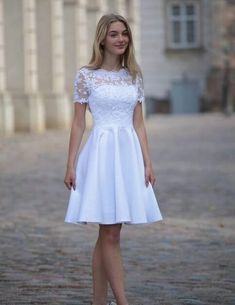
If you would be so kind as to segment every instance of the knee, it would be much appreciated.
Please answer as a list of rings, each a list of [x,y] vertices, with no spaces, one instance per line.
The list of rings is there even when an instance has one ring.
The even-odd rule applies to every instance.
[[[112,244],[119,244],[120,240],[120,227],[118,226],[111,226],[105,225],[101,226],[100,225],[100,229],[99,233],[101,240],[101,241],[106,242]]]

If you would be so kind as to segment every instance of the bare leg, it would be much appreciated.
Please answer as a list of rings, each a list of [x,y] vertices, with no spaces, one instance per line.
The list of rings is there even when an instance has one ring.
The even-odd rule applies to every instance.
[[[107,303],[108,282],[106,274],[104,269],[103,260],[102,262],[101,244],[100,237],[98,237],[95,247],[92,260],[92,265],[93,285],[93,305],[106,305]]]
[[[114,225],[100,225],[99,235],[101,243],[101,250],[104,267],[109,282],[118,305],[128,305],[128,301],[127,301],[124,290],[124,280],[123,267],[120,248],[120,236],[121,224],[116,224]]]

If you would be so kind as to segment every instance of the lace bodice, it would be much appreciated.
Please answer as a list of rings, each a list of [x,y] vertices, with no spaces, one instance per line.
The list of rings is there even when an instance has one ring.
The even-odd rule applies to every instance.
[[[136,103],[144,101],[144,91],[142,78],[138,75],[135,81],[132,80],[132,77],[128,71],[124,68],[118,71],[109,71],[102,69],[93,70],[83,67],[76,74],[74,82],[74,102],[84,103],[88,103],[93,117],[94,123],[97,126],[105,126],[109,125],[122,126],[128,126],[133,124],[133,113]]]

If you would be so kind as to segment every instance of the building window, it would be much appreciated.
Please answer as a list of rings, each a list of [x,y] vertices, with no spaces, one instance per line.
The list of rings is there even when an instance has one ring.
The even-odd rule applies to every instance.
[[[166,16],[167,42],[167,48],[180,49],[196,48],[200,47],[200,4],[199,0],[168,0],[166,7]]]

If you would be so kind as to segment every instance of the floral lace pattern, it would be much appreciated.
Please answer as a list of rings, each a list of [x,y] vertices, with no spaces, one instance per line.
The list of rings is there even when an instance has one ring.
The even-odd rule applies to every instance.
[[[91,70],[84,67],[77,72],[74,82],[74,102],[85,103],[89,103],[89,107],[93,116],[94,121],[96,125],[132,125],[134,106],[139,102],[144,102],[144,91],[142,78],[138,75],[134,83],[131,76],[127,70],[123,68],[118,71],[108,71],[103,69]]]

